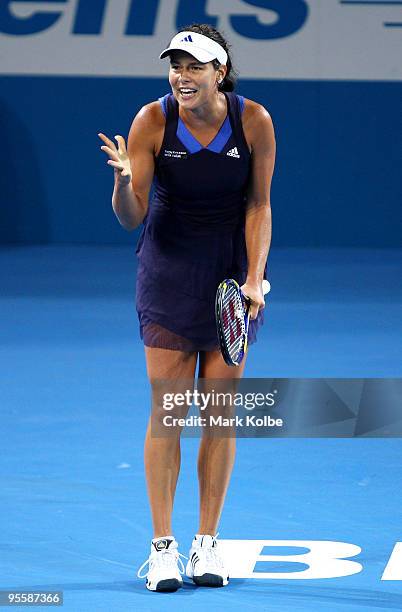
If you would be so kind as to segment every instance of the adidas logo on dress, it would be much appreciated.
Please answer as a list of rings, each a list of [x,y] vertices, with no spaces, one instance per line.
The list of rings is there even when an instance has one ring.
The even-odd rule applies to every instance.
[[[235,157],[236,158],[240,158],[240,155],[238,151],[237,147],[234,147],[227,152],[227,156]]]

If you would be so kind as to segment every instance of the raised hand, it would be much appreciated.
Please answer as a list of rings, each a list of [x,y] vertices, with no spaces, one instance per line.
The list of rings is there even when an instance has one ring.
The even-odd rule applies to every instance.
[[[101,148],[109,157],[107,163],[114,168],[115,180],[124,185],[131,183],[132,177],[131,166],[129,157],[127,153],[125,140],[121,135],[114,136],[118,144],[117,148],[112,140],[102,133],[98,133],[98,137],[105,143]]]

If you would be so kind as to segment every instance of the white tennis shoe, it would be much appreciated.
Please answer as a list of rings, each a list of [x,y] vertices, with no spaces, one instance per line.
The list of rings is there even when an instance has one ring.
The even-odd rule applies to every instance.
[[[228,571],[222,558],[218,551],[218,544],[217,540],[218,534],[216,536],[197,534],[194,538],[190,551],[189,558],[186,568],[186,576],[194,581],[194,583],[200,586],[219,587],[227,585],[229,581]]]
[[[143,564],[139,569],[137,575],[140,578],[146,578],[146,586],[148,590],[163,592],[172,592],[182,587],[183,583],[181,574],[184,574],[184,566],[180,557],[187,558],[178,552],[178,544],[173,536],[165,536],[167,537],[156,538],[151,541],[151,550],[149,558]],[[142,570],[148,565],[148,570],[146,574],[141,574]]]

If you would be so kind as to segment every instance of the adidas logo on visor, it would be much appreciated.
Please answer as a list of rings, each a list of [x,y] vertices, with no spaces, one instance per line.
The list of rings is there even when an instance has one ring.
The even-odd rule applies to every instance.
[[[237,147],[234,147],[227,152],[227,156],[235,157],[236,158],[240,158],[240,155],[238,151]]]
[[[208,37],[198,33],[189,31],[183,31],[174,36],[167,49],[163,50],[159,57],[162,59],[170,54],[171,51],[178,50],[194,49],[196,59],[204,63],[211,61],[215,58],[222,64],[226,65],[228,60],[227,54],[224,48],[218,43]],[[191,42],[191,46],[187,45]]]

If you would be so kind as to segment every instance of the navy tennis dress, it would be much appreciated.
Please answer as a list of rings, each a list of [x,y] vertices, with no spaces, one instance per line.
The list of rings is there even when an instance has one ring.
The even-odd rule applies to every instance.
[[[217,135],[207,147],[203,147],[188,130],[179,116],[179,106],[173,95],[169,93],[160,100],[166,119],[163,143],[155,164],[154,192],[137,247],[138,269],[136,288],[136,304],[140,325],[140,334],[146,346],[186,351],[218,350],[219,346],[215,321],[215,296],[218,285],[224,278],[235,278],[241,286],[245,282],[247,274],[247,256],[245,240],[245,218],[246,192],[250,175],[250,154],[243,131],[241,117],[245,99],[233,93],[225,92],[228,114]],[[255,342],[257,329],[264,322],[261,310],[256,320],[250,322],[249,343]]]

